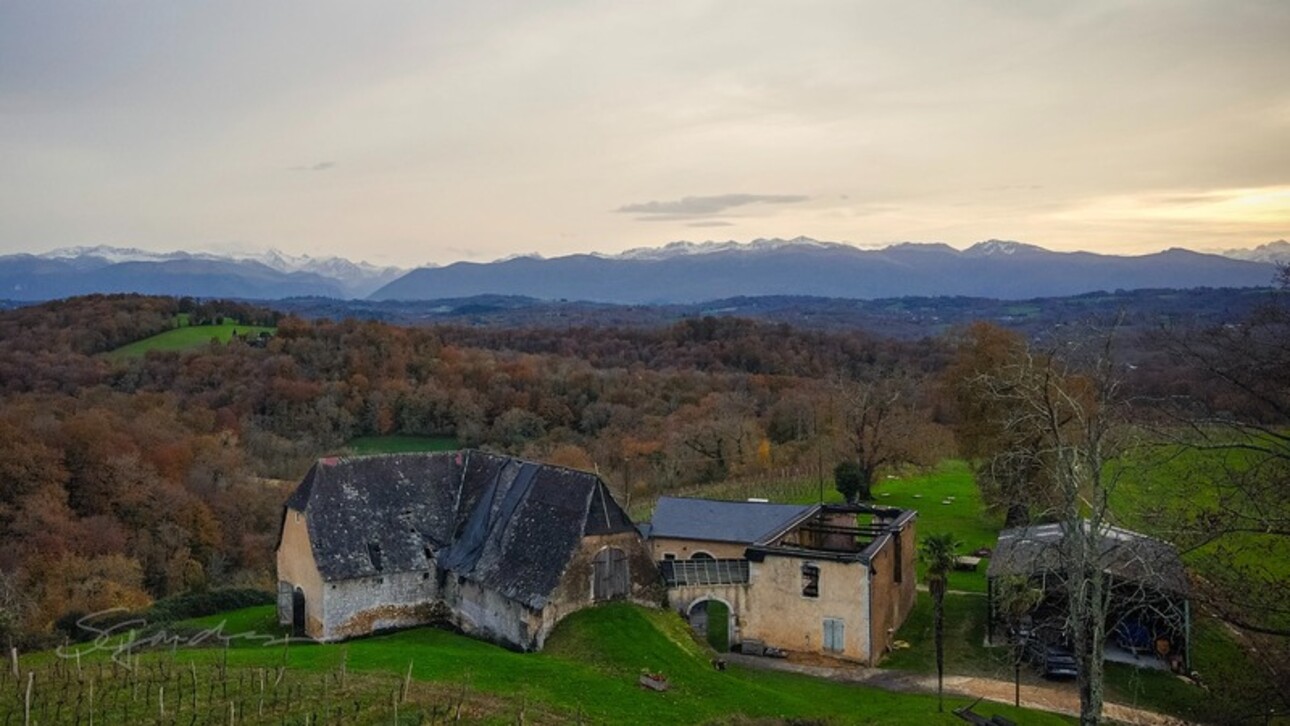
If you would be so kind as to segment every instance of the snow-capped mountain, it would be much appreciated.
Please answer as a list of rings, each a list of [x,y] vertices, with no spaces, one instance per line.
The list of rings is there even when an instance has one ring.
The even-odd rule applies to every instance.
[[[630,249],[617,254],[593,253],[598,257],[609,259],[640,260],[661,260],[684,256],[698,255],[728,252],[767,252],[792,247],[832,248],[849,246],[842,243],[821,241],[804,236],[800,236],[792,239],[770,238],[759,238],[747,243],[742,243],[734,240],[697,242],[683,241],[675,241],[659,247],[643,247]]]
[[[876,250],[802,237],[791,239],[759,239],[745,244],[734,241],[675,242],[656,248],[638,248],[619,254],[579,254],[548,258],[523,257],[488,263],[457,263],[438,268],[413,270],[370,295],[373,300],[419,300],[492,294],[617,303],[690,303],[743,296],[792,295],[867,299],[893,297],[954,295],[1001,299],[1020,299],[1122,289],[1268,286],[1276,274],[1273,265],[1178,249],[1138,256],[1104,255],[1087,252],[1062,253],[1019,242],[988,240],[961,251],[943,243],[902,242]]]
[[[377,266],[364,261],[355,262],[336,256],[316,258],[308,255],[293,256],[275,249],[258,255],[251,255],[240,258],[255,260],[281,272],[308,272],[339,281],[348,293],[355,297],[363,297],[405,273],[405,269],[392,266]]]
[[[963,254],[971,256],[990,256],[995,255],[1010,256],[1019,254],[1048,252],[1043,248],[1035,245],[1013,241],[990,239],[973,245],[963,251]]]
[[[1278,264],[1290,264],[1290,243],[1286,240],[1282,239],[1270,242],[1251,249],[1230,249],[1223,251],[1222,255],[1235,259]]]
[[[155,252],[136,248],[98,245],[60,248],[34,256],[44,260],[65,261],[79,269],[93,269],[100,266],[134,263],[154,264],[187,261],[260,265],[286,275],[309,274],[336,283],[342,295],[355,298],[364,297],[407,271],[397,267],[373,265],[365,261],[355,262],[339,257],[314,257],[308,254],[295,256],[273,248],[263,253],[238,253],[222,254],[198,251]]]

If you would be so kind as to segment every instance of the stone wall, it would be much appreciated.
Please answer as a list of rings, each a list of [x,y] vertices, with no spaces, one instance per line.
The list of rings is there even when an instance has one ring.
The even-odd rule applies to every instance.
[[[321,636],[310,635],[318,640],[334,641],[380,631],[430,623],[444,618],[444,608],[439,599],[434,573],[428,571],[395,573],[378,576],[358,578],[326,584],[324,590],[324,628]]]

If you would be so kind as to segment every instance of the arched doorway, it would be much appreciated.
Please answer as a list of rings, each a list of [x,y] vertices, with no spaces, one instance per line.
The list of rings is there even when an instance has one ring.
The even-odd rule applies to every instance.
[[[687,613],[687,620],[694,631],[719,652],[726,652],[730,649],[731,611],[729,605],[720,599],[712,598],[703,598],[691,604]]]
[[[306,637],[305,626],[306,619],[305,614],[305,598],[302,588],[296,587],[292,594],[292,635],[295,637]]]
[[[592,592],[593,600],[600,601],[625,598],[629,595],[630,580],[626,553],[621,548],[607,547],[598,552],[593,562],[593,575]]]

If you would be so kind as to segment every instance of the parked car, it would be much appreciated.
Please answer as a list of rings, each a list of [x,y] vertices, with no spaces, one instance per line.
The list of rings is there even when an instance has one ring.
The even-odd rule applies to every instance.
[[[1023,657],[1035,667],[1042,677],[1052,679],[1074,678],[1078,675],[1077,662],[1072,652],[1063,645],[1045,642],[1038,638],[1025,638],[1022,644]]]

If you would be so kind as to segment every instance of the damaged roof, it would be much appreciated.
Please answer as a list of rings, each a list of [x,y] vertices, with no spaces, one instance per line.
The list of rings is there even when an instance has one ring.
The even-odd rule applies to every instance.
[[[1186,571],[1177,549],[1167,542],[1125,529],[1106,525],[1098,533],[1099,556],[1103,571],[1120,580],[1145,584],[1165,592],[1187,595],[1189,587]],[[987,571],[989,578],[1014,575],[1032,576],[1047,572],[1061,572],[1061,549],[1065,538],[1061,523],[1006,529],[1001,532]],[[1082,527],[1086,532],[1090,523],[1082,519]]]
[[[635,527],[595,474],[476,451],[324,458],[315,463],[285,506],[305,513],[314,557],[324,582],[441,568],[539,609],[557,584],[583,536],[633,531]]]
[[[661,497],[658,501],[650,526],[650,538],[668,538],[751,544],[787,526],[817,509],[819,505],[792,505],[761,502],[731,501],[667,497]]]

